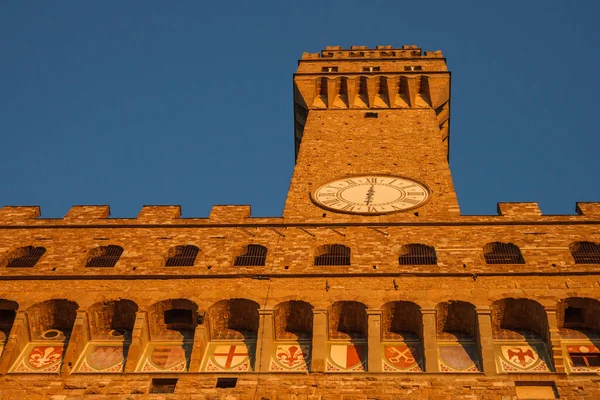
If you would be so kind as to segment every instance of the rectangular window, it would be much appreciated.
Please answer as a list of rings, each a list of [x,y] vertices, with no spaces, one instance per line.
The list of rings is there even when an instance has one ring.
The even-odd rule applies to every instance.
[[[515,386],[517,399],[525,399],[529,400],[540,399],[557,399],[559,398],[557,390],[554,382],[548,381],[537,382],[533,381],[516,381]]]
[[[338,67],[336,66],[329,66],[325,67],[322,67],[322,72],[338,72]]]
[[[579,367],[600,367],[600,353],[569,353],[574,366]]]
[[[150,390],[150,394],[165,394],[174,393],[175,389],[178,379],[152,379]]]
[[[378,118],[378,113],[374,112],[366,112],[365,114],[365,118]]]
[[[237,383],[237,378],[217,378],[216,388],[235,388]]]
[[[380,66],[365,66],[367,67],[363,67],[363,71],[366,72],[379,72],[380,70]]]

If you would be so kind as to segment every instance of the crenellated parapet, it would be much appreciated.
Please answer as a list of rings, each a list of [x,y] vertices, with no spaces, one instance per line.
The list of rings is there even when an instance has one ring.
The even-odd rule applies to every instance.
[[[415,45],[404,45],[400,48],[395,48],[391,45],[379,45],[374,48],[369,48],[363,45],[358,46],[351,46],[347,49],[343,49],[342,46],[328,46],[319,53],[303,53],[302,60],[329,59],[344,59],[367,58],[373,59],[408,58],[420,57],[431,58],[443,58],[442,51],[429,51],[423,52],[422,49]]]
[[[181,217],[181,205],[144,205],[136,218],[110,218],[110,207],[106,205],[74,205],[63,218],[40,218],[41,211],[39,206],[8,206],[0,207],[0,226],[23,225],[39,226],[76,225],[163,225],[184,226],[197,224],[214,226],[225,225],[326,225],[334,223],[326,218],[315,221],[307,220],[301,223],[290,223],[280,217],[252,217],[250,205],[214,205],[208,217]],[[576,214],[564,215],[544,215],[536,202],[501,202],[497,204],[498,215],[461,215],[455,218],[441,220],[421,218],[410,213],[405,214],[407,219],[400,223],[413,225],[434,224],[451,225],[459,223],[485,224],[521,222],[546,223],[560,222],[595,221],[600,220],[600,202],[576,202]],[[377,222],[365,217],[363,221],[357,221],[358,225],[395,225],[391,222]]]

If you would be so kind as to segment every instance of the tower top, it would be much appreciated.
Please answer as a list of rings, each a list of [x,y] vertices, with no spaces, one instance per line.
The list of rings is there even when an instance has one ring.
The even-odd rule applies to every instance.
[[[403,59],[419,57],[420,58],[443,58],[442,51],[427,51],[423,52],[422,49],[415,45],[404,45],[400,48],[394,48],[390,45],[379,45],[374,48],[369,48],[366,46],[352,46],[348,49],[344,49],[340,46],[328,46],[319,53],[303,53],[302,60],[322,60],[324,61],[334,59],[354,59],[358,58],[379,59],[401,58]]]

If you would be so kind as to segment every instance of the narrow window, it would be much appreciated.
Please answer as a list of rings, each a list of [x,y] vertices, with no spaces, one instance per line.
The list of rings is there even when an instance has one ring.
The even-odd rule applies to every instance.
[[[588,242],[575,242],[569,246],[573,257],[576,264],[600,264],[600,245],[596,243]]]
[[[511,243],[505,243],[496,242],[485,245],[484,249],[484,257],[487,264],[523,264],[525,263],[519,248],[515,245]]]
[[[320,254],[315,257],[314,264],[316,266],[346,265],[350,265],[350,248],[343,245],[337,244],[332,245],[328,245],[321,247],[319,252]]]
[[[195,260],[199,251],[198,247],[191,245],[185,246],[177,246],[169,250],[169,255],[166,261],[166,266],[194,266]]]
[[[380,70],[380,66],[365,66],[364,68],[363,66],[363,71],[366,72],[379,72]]]
[[[234,266],[264,266],[266,261],[267,248],[263,246],[254,244],[248,245],[245,253],[235,258]]]
[[[174,393],[178,379],[174,378],[168,379],[163,378],[161,379],[152,379],[151,383],[150,392],[152,394],[165,394]]]
[[[30,268],[34,266],[46,251],[45,247],[40,247],[27,246],[18,249],[12,253],[8,260],[7,268]]]
[[[330,66],[326,67],[322,67],[322,72],[338,72],[338,67],[336,66]]]
[[[237,384],[237,378],[217,378],[216,387],[217,388],[235,388]]]
[[[437,265],[437,258],[435,250],[433,247],[420,244],[409,244],[402,247],[401,254],[399,258],[399,265]]]
[[[114,267],[118,261],[120,257],[123,252],[123,248],[119,246],[113,245],[105,246],[98,247],[92,250],[89,257],[87,262],[86,267]]]
[[[378,113],[376,112],[366,112],[365,114],[365,118],[378,118]]]

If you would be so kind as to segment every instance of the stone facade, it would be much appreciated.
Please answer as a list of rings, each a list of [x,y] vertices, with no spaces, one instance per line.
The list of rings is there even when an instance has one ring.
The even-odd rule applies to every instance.
[[[330,46],[320,54],[303,54],[294,80],[297,163],[282,218],[252,218],[249,206],[214,206],[209,218],[180,218],[179,206],[145,206],[136,219],[110,218],[109,206],[74,206],[63,219],[42,219],[38,207],[4,207],[0,209],[0,375],[2,398],[76,398],[86,395],[98,398],[299,399],[502,399],[533,398],[600,399],[600,203],[577,203],[577,215],[542,215],[536,203],[499,203],[497,216],[461,216],[448,165],[449,74],[441,52],[423,52],[415,46],[367,48],[356,46],[348,50]],[[403,176],[421,181],[431,189],[431,200],[415,210],[374,216],[337,213],[317,207],[309,196],[319,185],[338,178],[368,173]],[[320,257],[330,257],[335,250],[336,265],[320,265]]]

